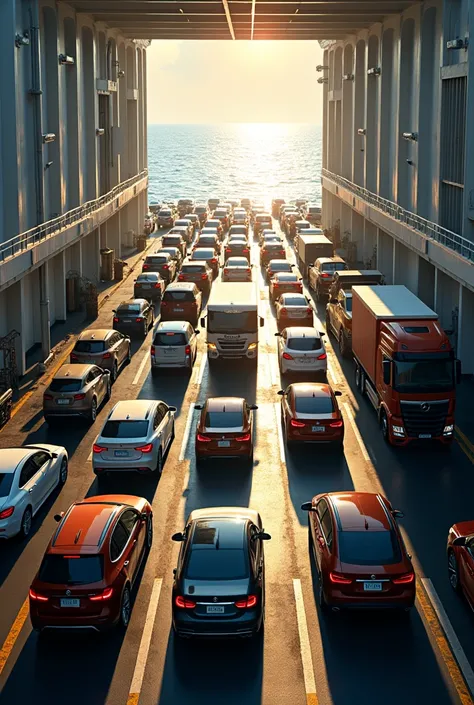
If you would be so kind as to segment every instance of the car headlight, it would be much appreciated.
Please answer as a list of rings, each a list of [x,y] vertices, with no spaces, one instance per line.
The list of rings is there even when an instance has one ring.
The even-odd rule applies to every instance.
[[[399,436],[404,436],[405,434],[404,428],[401,426],[392,425],[392,431],[394,435]]]
[[[207,343],[208,349],[211,350],[217,350],[217,348],[216,344],[212,343]]]
[[[253,342],[249,344],[248,349],[249,351],[254,350],[257,346],[257,342]]]
[[[444,435],[449,435],[453,433],[454,429],[454,425],[452,424],[444,427],[443,434]]]

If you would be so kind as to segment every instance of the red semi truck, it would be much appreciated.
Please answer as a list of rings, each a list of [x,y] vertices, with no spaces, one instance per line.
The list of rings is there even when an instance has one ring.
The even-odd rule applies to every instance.
[[[352,347],[355,366],[356,385],[361,394],[366,394],[377,412],[383,436],[392,445],[405,446],[412,442],[437,440],[446,445],[452,443],[454,432],[455,386],[460,377],[460,362],[456,359],[448,337],[440,325],[437,314],[433,311],[403,285],[387,286],[353,286],[352,291]]]

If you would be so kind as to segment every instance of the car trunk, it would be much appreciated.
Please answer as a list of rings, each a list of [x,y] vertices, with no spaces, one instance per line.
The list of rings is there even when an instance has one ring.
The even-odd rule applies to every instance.
[[[203,619],[210,618],[214,619],[220,617],[226,618],[239,617],[242,613],[242,609],[235,606],[235,602],[245,599],[248,596],[250,588],[250,583],[249,579],[232,580],[213,580],[211,585],[208,581],[192,580],[185,579],[183,583],[184,596],[197,604],[191,611],[194,617]]]
[[[185,364],[189,355],[185,351],[190,349],[187,344],[185,335],[181,333],[158,333],[155,337],[152,348],[152,358],[156,364]]]

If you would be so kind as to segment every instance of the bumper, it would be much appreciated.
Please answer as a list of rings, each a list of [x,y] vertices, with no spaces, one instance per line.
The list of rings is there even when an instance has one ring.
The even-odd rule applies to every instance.
[[[413,607],[415,599],[415,590],[404,590],[401,594],[376,598],[372,595],[368,596],[362,595],[360,597],[346,595],[338,590],[332,590],[326,596],[326,602],[329,608],[350,609],[364,609],[375,610],[398,609],[407,610]]]
[[[15,509],[13,515],[8,519],[0,521],[0,540],[4,539],[6,540],[11,538],[15,536],[20,532],[21,526],[21,520],[22,516],[19,510]]]
[[[180,361],[171,362],[163,361],[156,361],[152,356],[151,361],[151,367],[154,369],[168,368],[169,369],[189,369],[192,365],[191,356],[187,355],[185,359]]]
[[[79,406],[73,405],[69,407],[63,406],[55,406],[53,407],[43,407],[43,415],[45,419],[54,418],[70,417],[70,416],[82,418],[87,418],[90,414],[91,405],[85,406]]]
[[[204,617],[200,619],[184,614],[178,613],[176,609],[173,613],[173,627],[176,633],[180,636],[190,638],[246,638],[254,636],[259,631],[262,621],[262,614],[260,610],[255,614],[250,611],[236,618],[228,619],[208,619]]]
[[[391,445],[398,446],[405,446],[417,444],[421,445],[425,445],[428,443],[437,442],[447,446],[451,445],[454,439],[454,417],[446,417],[445,426],[452,425],[453,427],[453,432],[449,434],[438,436],[434,436],[426,438],[422,438],[414,436],[408,436],[406,430],[404,436],[398,435],[393,431],[393,426],[405,427],[403,419],[400,417],[391,416],[389,420],[389,441]]]
[[[135,334],[142,333],[145,321],[141,321],[140,323],[127,324],[113,323],[113,329],[118,331],[124,334]]]
[[[33,629],[37,631],[48,630],[74,630],[105,631],[116,625],[119,619],[120,613],[120,607],[114,605],[110,607],[103,608],[100,614],[95,616],[87,615],[68,615],[60,616],[44,615],[39,612],[35,604],[30,601],[30,617]]]
[[[144,289],[134,288],[134,298],[138,298],[151,299],[156,300],[162,298],[162,293],[161,289],[153,289],[155,288],[148,289]]]
[[[103,474],[106,472],[134,472],[141,473],[152,472],[156,469],[157,461],[157,456],[154,452],[149,454],[144,455],[139,459],[127,459],[121,460],[118,458],[109,459],[105,460],[100,458],[93,457],[92,464],[93,472],[97,474]]]
[[[255,360],[258,355],[258,348],[252,350],[242,351],[227,351],[223,352],[216,350],[208,350],[208,358],[211,360],[239,359],[244,360],[246,359],[251,360]]]
[[[287,440],[292,442],[313,443],[342,443],[344,438],[344,429],[331,429],[331,431],[323,432],[319,433],[315,432],[299,432],[299,429],[287,429]]]
[[[326,375],[327,371],[327,365],[326,360],[320,361],[316,363],[308,364],[300,364],[294,361],[289,361],[282,359],[281,364],[281,369],[283,373],[291,372],[294,373],[315,373],[323,375]]]
[[[248,444],[241,444],[240,447],[224,448],[218,448],[208,449],[206,446],[210,444],[200,443],[195,443],[195,453],[196,457],[201,459],[214,458],[237,458],[250,459],[253,452],[253,447]]]

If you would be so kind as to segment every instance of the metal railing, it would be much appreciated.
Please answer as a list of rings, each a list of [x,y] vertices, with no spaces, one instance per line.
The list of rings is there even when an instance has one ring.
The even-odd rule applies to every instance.
[[[17,235],[13,238],[0,244],[0,263],[55,235],[66,228],[78,223],[102,207],[113,201],[128,188],[138,183],[147,176],[149,170],[145,169],[139,173],[117,185],[110,191],[96,199],[87,202],[53,219]]]
[[[331,180],[390,216],[396,220],[405,224],[450,249],[470,261],[474,262],[474,242],[467,239],[433,222],[427,220],[418,215],[406,210],[397,204],[381,197],[354,183],[323,168],[321,174]]]

